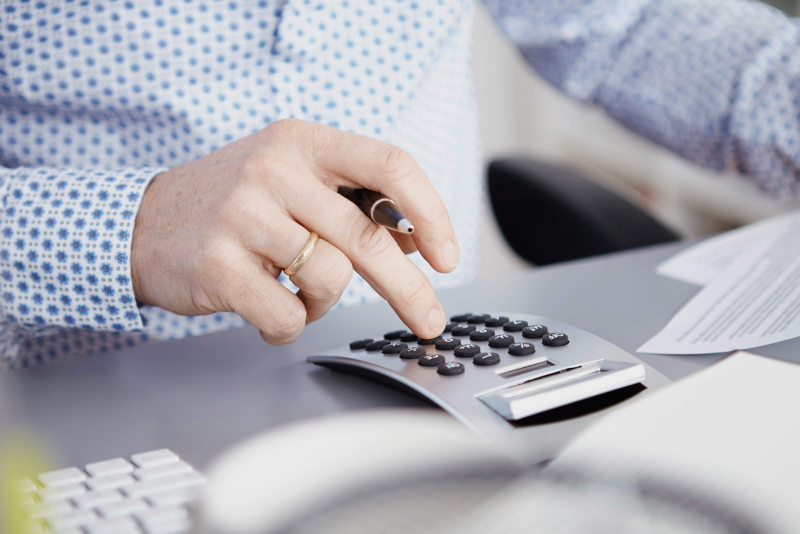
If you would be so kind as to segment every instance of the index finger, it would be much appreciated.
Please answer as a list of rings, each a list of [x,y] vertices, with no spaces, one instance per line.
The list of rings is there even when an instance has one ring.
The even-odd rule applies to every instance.
[[[352,183],[346,185],[359,186],[378,191],[392,199],[415,226],[413,238],[421,254],[433,268],[440,272],[450,272],[458,265],[459,251],[456,237],[445,205],[417,162],[408,153],[393,145],[368,137],[346,132],[330,127],[325,127],[312,140],[311,147],[314,164],[325,172]]]

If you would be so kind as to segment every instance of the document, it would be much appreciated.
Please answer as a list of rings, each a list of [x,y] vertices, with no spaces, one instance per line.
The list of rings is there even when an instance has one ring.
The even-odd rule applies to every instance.
[[[743,248],[734,261],[719,274],[713,282],[707,285],[676,314],[663,330],[639,348],[638,352],[662,354],[697,354],[727,352],[770,344],[800,336],[800,214],[791,214],[769,222],[769,232],[761,232],[753,242]]]
[[[703,241],[671,257],[657,266],[656,272],[661,275],[699,286],[704,286],[714,281],[726,271],[742,254],[746,248],[755,243],[763,236],[778,231],[781,225],[786,224],[781,215],[780,220],[773,218],[721,234]]]
[[[800,524],[800,508],[797,504],[800,484],[800,365],[739,352],[714,365],[665,388],[633,400],[613,411],[580,434],[547,469],[565,469],[624,482],[646,482],[650,486],[662,484],[667,496],[685,490],[687,502],[692,494],[701,497],[702,501],[718,506],[717,512],[750,517],[766,528],[755,530],[759,532],[797,532]]]

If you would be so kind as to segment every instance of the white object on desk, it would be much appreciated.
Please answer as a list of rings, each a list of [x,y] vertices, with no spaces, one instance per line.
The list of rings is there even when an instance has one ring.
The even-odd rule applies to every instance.
[[[178,462],[180,458],[174,453],[167,449],[161,449],[159,450],[132,455],[131,459],[139,468],[144,469],[162,466]]]
[[[443,476],[454,471],[459,472],[480,465],[486,468],[504,469],[513,465],[503,454],[495,450],[461,423],[439,411],[427,410],[382,409],[348,413],[291,424],[245,441],[228,450],[207,469],[208,483],[201,509],[204,527],[211,532],[259,533],[280,531],[337,497],[384,482],[433,473]]]
[[[164,449],[135,455],[131,458],[140,468],[134,471],[132,463],[120,458],[87,464],[84,471],[74,467],[38,475],[39,487],[31,479],[24,479],[18,484],[19,510],[33,532],[56,532],[60,534],[124,533],[130,532],[156,534],[187,532],[192,526],[186,506],[200,498],[200,490],[205,482],[204,477],[170,451]],[[41,502],[33,501],[34,493]]]
[[[772,217],[704,240],[674,255],[657,266],[655,271],[661,275],[699,286],[705,286],[715,281],[743,255],[747,250],[761,239],[781,233],[785,227],[800,217],[800,213],[789,213]]]
[[[773,225],[769,234],[763,234],[718,278],[695,295],[669,322],[664,329],[638,349],[638,352],[661,354],[697,354],[726,352],[771,344],[800,336],[800,213],[780,218],[781,225]]]
[[[110,460],[88,464],[85,467],[86,472],[93,477],[102,477],[123,474],[132,473],[134,469],[130,462],[122,458],[116,458]]]
[[[796,532],[800,519],[797,497],[800,491],[800,366],[747,353],[740,352],[677,383],[613,411],[582,433],[549,468],[556,469],[567,468],[591,475],[618,478],[627,476],[640,480],[644,475],[678,484],[697,493],[721,497],[722,502],[735,503],[780,532]]]

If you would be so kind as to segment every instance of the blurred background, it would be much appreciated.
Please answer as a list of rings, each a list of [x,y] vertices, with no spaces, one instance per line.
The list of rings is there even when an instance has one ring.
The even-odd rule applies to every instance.
[[[639,193],[649,209],[684,237],[702,236],[734,228],[782,212],[800,208],[800,199],[776,200],[764,195],[750,182],[736,175],[712,172],[687,162],[658,146],[629,132],[604,115],[602,111],[569,99],[537,77],[492,21],[481,2],[477,2],[477,12],[473,56],[473,65],[482,126],[484,158],[487,163],[497,157],[524,154],[581,170],[602,181],[627,185]],[[484,208],[483,253],[482,277],[522,270],[528,265],[513,253],[502,238],[487,202]],[[768,2],[794,16],[799,13],[800,0],[775,0]]]

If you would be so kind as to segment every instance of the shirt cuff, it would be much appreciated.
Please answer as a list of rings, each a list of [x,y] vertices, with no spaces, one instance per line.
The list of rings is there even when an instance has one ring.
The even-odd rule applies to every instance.
[[[144,193],[151,179],[167,169],[146,168],[113,170],[96,170],[18,168],[0,170],[0,178],[3,182],[2,215],[0,222],[0,282],[5,323],[24,335],[46,335],[59,328],[77,328],[118,331],[137,331],[145,328],[134,295],[131,272],[131,246],[135,220]]]

